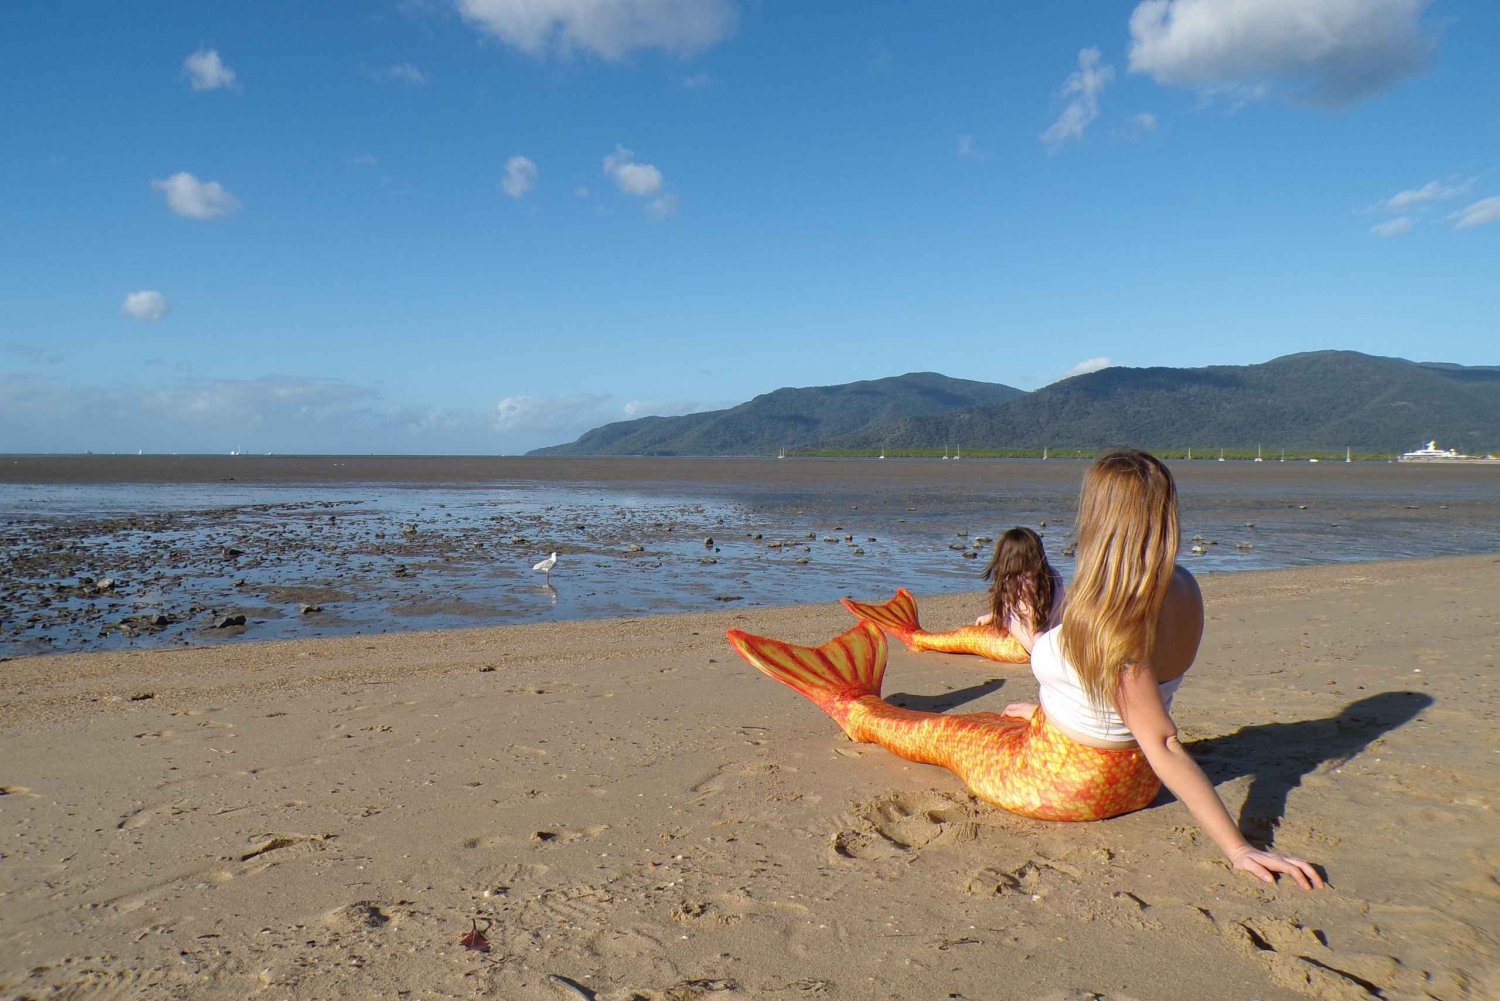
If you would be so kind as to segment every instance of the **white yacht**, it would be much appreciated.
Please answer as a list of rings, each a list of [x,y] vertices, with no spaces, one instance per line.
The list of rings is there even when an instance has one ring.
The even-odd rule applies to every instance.
[[[1453,459],[1461,458],[1456,449],[1438,449],[1436,440],[1428,442],[1424,448],[1403,453],[1399,458],[1403,461],[1417,461],[1435,459]]]

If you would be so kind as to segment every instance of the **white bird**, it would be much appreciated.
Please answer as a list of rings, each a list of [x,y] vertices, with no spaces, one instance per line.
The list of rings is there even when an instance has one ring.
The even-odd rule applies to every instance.
[[[533,566],[533,571],[543,571],[546,575],[546,584],[550,587],[550,572],[556,564],[558,560],[558,553],[552,552],[549,557],[540,561]]]

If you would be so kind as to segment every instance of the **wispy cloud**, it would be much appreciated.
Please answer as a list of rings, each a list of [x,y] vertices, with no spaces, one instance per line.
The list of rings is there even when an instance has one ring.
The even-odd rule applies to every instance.
[[[167,178],[150,182],[152,188],[163,193],[168,207],[176,215],[201,221],[209,221],[221,218],[238,210],[241,206],[240,202],[217,182],[201,181],[190,172],[179,172]]]
[[[234,88],[236,81],[236,73],[224,63],[216,49],[200,49],[185,58],[183,68],[188,77],[192,89],[198,91]]]
[[[1391,197],[1383,204],[1384,208],[1394,211],[1405,211],[1417,206],[1449,200],[1470,193],[1476,182],[1477,178],[1469,178],[1461,181],[1449,182],[1434,180],[1418,188],[1401,191]]]
[[[1083,360],[1065,372],[1062,378],[1067,378],[1099,371],[1107,368],[1114,367],[1115,363],[1110,357],[1101,356]]]
[[[1453,221],[1455,229],[1468,229],[1500,222],[1500,197],[1487,197],[1469,205],[1448,217]]]
[[[988,159],[988,155],[978,150],[973,134],[962,134],[957,137],[956,146],[956,154],[961,159],[975,160],[980,161]]]
[[[1061,90],[1061,96],[1069,99],[1061,114],[1038,138],[1052,152],[1056,152],[1068,141],[1081,139],[1086,129],[1098,117],[1100,96],[1113,78],[1115,72],[1111,66],[1102,64],[1102,57],[1099,49],[1090,47],[1080,50],[1078,57],[1078,69],[1067,78]]]
[[[501,182],[501,187],[505,194],[514,199],[520,199],[534,189],[538,179],[538,169],[535,163],[526,156],[511,156],[506,162],[504,176]]]
[[[143,290],[127,293],[121,307],[121,313],[139,321],[154,322],[165,316],[169,308],[168,302],[163,293],[153,290]]]
[[[588,52],[615,62],[635,50],[659,49],[685,56],[706,50],[734,33],[737,22],[736,8],[727,0],[456,0],[461,16],[488,34],[513,47],[534,56]]]
[[[1414,222],[1410,216],[1403,216],[1373,225],[1370,229],[1371,234],[1380,238],[1392,238],[1408,234],[1413,228]]]
[[[425,86],[430,80],[426,73],[414,64],[407,62],[384,67],[371,71],[371,76],[378,80],[400,83],[412,86]]]
[[[1146,0],[1135,8],[1129,20],[1131,72],[1148,74],[1163,85],[1190,87],[1208,93],[1228,91],[1250,95],[1284,91],[1294,98],[1315,104],[1346,105],[1361,101],[1427,69],[1435,46],[1419,22],[1429,0]]]
[[[652,200],[646,204],[644,209],[647,215],[654,219],[663,220],[675,217],[680,205],[680,199],[674,194],[666,194],[658,198]]]

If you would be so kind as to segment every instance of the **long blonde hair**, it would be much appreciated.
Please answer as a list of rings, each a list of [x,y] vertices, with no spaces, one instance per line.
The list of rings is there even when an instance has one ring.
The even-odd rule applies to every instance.
[[[1084,689],[1097,707],[1112,707],[1122,676],[1129,665],[1146,657],[1154,646],[1157,622],[1173,576],[1179,543],[1178,507],[1174,479],[1164,464],[1153,456],[1135,449],[1117,449],[1100,456],[1086,473],[1079,501],[1075,534],[1077,549],[1074,580],[1069,589],[1060,634],[1062,654],[1077,672]]]

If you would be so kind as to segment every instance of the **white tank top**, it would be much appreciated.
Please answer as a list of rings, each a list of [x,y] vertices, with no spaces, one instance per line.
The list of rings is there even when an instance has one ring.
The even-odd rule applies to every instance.
[[[1031,660],[1032,671],[1040,687],[1039,701],[1046,716],[1066,731],[1108,742],[1126,742],[1135,738],[1113,707],[1099,708],[1092,703],[1082,686],[1076,671],[1063,657],[1060,650],[1060,627],[1055,627],[1035,638]],[[1158,685],[1163,704],[1168,710],[1182,681],[1180,677]]]

